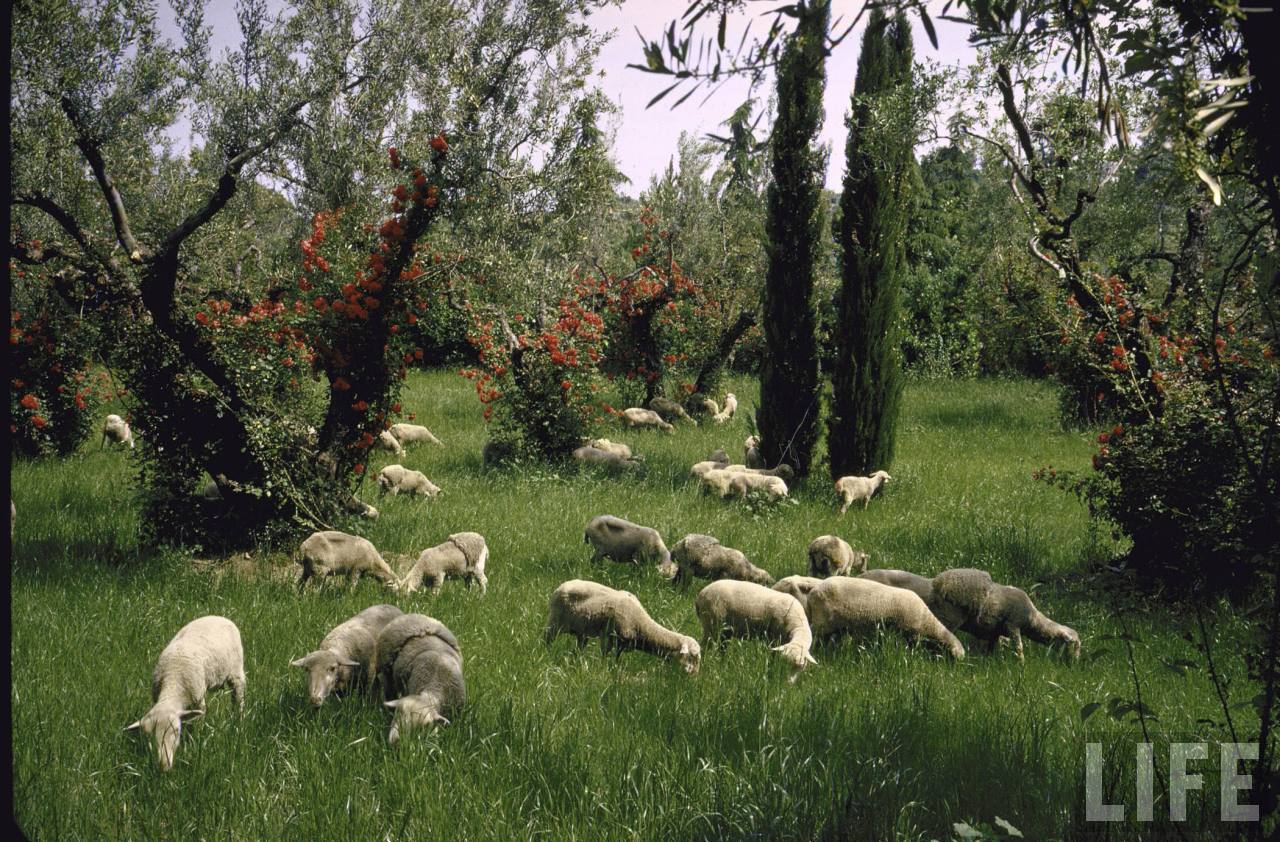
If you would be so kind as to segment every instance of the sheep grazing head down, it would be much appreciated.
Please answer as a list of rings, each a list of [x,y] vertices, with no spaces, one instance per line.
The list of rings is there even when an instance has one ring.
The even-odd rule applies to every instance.
[[[435,723],[450,725],[449,720],[440,713],[438,701],[430,697],[419,695],[384,702],[384,705],[394,711],[394,717],[388,737],[388,744],[395,745],[398,741],[402,732],[407,732],[417,728],[428,727]]]
[[[202,716],[205,712],[197,709],[184,710],[152,708],[143,718],[127,726],[124,731],[140,730],[152,738],[156,751],[158,765],[162,771],[170,771],[173,767],[175,754],[180,738],[182,723]]]
[[[698,674],[700,667],[701,650],[700,645],[694,638],[682,635],[680,648],[675,655],[687,674],[694,675]]]
[[[359,662],[341,657],[329,650],[321,650],[309,654],[303,658],[292,661],[291,666],[306,670],[308,674],[308,693],[310,702],[315,709],[321,706],[330,693],[344,691],[350,686],[355,675],[355,670],[361,666]]]

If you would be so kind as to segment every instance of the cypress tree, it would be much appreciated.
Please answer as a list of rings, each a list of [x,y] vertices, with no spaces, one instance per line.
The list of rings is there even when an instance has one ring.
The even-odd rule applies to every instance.
[[[785,48],[778,69],[777,94],[778,110],[770,142],[771,182],[767,190],[766,247],[768,264],[763,301],[764,357],[761,368],[761,405],[757,418],[764,457],[771,466],[785,461],[801,476],[807,475],[819,429],[819,387],[813,294],[815,263],[822,234],[820,213],[823,155],[814,145],[822,120],[822,97],[825,79],[826,35],[830,17],[830,0],[802,0],[794,6],[798,24]]]
[[[899,85],[909,84],[913,52],[909,25],[901,16],[889,21],[877,7],[863,37],[850,116],[842,196],[839,244],[842,254],[842,282],[837,304],[836,357],[832,375],[833,396],[828,435],[831,476],[865,475],[888,466],[892,460],[902,384],[897,316],[900,287],[905,269],[905,243],[913,136],[883,108],[883,97]]]

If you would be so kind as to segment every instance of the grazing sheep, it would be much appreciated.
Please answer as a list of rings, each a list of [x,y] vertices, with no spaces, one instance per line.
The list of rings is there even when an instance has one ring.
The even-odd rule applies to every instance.
[[[399,443],[402,447],[412,444],[426,442],[440,446],[444,445],[426,426],[404,423],[396,423],[391,426],[388,431]]]
[[[723,545],[715,538],[709,535],[695,533],[684,536],[672,549],[671,558],[678,568],[674,578],[678,581],[686,581],[692,576],[710,580],[729,579],[741,580],[767,586],[773,584],[773,577],[766,571],[752,564],[741,551]]]
[[[153,706],[142,718],[127,726],[126,731],[140,729],[153,739],[160,769],[167,772],[172,768],[183,722],[204,715],[206,709],[205,698],[208,691],[229,685],[234,699],[243,716],[246,684],[243,649],[239,630],[231,620],[218,616],[204,616],[190,622],[180,629],[160,654],[153,672],[152,689]]]
[[[121,444],[127,444],[132,449],[135,445],[129,424],[121,416],[114,414],[109,414],[105,420],[103,428],[103,436],[100,450],[107,445],[109,439],[112,443]]]
[[[581,648],[590,637],[600,638],[602,653],[607,655],[612,647],[619,658],[624,650],[638,650],[665,657],[676,657],[688,674],[697,674],[700,664],[701,648],[696,640],[660,625],[653,620],[636,597],[628,591],[616,590],[592,581],[570,580],[560,585],[550,597],[548,623],[543,639],[548,646],[561,633],[576,637]]]
[[[807,611],[808,594],[816,587],[821,584],[824,580],[808,576],[794,575],[778,580],[773,586],[774,590],[790,595],[796,598]]]
[[[889,586],[903,588],[914,592],[921,598],[934,614],[950,628],[955,626],[945,621],[934,596],[933,580],[907,571],[891,569],[874,569],[859,574],[859,578],[875,581]]]
[[[761,492],[766,495],[770,502],[777,502],[788,497],[788,488],[784,480],[777,476],[734,472],[730,474],[729,491],[731,495],[743,498],[754,492]]]
[[[623,410],[621,421],[624,427],[633,428],[657,428],[669,433],[674,433],[674,427],[663,419],[658,413],[651,410],[633,407]]]
[[[447,540],[422,552],[413,566],[401,581],[400,588],[403,593],[411,593],[424,583],[435,593],[440,592],[446,577],[463,578],[468,588],[473,580],[478,583],[482,594],[487,593],[487,579],[485,568],[489,553],[485,540],[480,534],[473,532],[463,532],[449,535]]]
[[[376,508],[361,501],[353,495],[348,495],[342,506],[346,511],[374,520],[378,519],[380,513]]]
[[[733,472],[755,474],[765,476],[777,476],[788,482],[793,481],[795,477],[795,469],[787,463],[781,463],[772,469],[748,467],[744,464],[726,464],[722,470]]]
[[[704,412],[713,417],[720,413],[720,407],[714,399],[704,397],[698,402]]]
[[[864,502],[864,510],[869,504],[869,500],[884,483],[893,478],[885,471],[880,470],[868,477],[846,476],[835,481],[835,489],[841,495],[843,504],[840,508],[840,513],[844,514],[853,502],[860,500]]]
[[[695,463],[690,470],[690,476],[694,478],[701,479],[709,472],[715,470],[723,470],[726,463],[718,462],[709,460]]]
[[[723,470],[720,465],[709,469],[701,469],[700,483],[704,491],[713,493],[722,498],[728,497],[731,493],[730,484],[736,473]],[[700,463],[694,467],[699,469],[704,463]]]
[[[723,448],[719,448],[706,458],[709,461],[726,465],[729,464],[730,460],[726,452]]]
[[[422,614],[405,614],[389,622],[378,635],[376,646],[376,672],[386,698],[384,705],[395,712],[388,736],[388,744],[395,745],[403,732],[437,723],[448,725],[451,717],[466,703],[466,691],[462,668],[462,655],[456,638],[450,630],[437,620]]]
[[[765,468],[765,463],[760,447],[760,440],[758,436],[753,435],[746,438],[744,442],[744,462],[748,467],[755,468]]]
[[[584,437],[583,442],[591,447],[608,452],[613,453],[626,460],[630,460],[643,461],[643,455],[634,455],[630,447],[623,443],[616,443],[604,438],[590,439]]]
[[[658,395],[649,400],[648,407],[659,414],[666,421],[673,423],[677,419],[685,420],[698,427],[698,422],[690,416],[680,404],[665,397]]]
[[[597,465],[618,470],[636,470],[640,468],[640,463],[623,457],[614,452],[607,451],[588,445],[584,445],[575,449],[572,453],[574,460],[586,464]]]
[[[820,639],[834,639],[844,634],[871,635],[879,625],[890,626],[913,641],[924,639],[937,643],[954,659],[964,658],[964,649],[960,642],[932,613],[921,598],[911,591],[886,585],[867,579],[837,576],[825,580],[810,591],[806,608],[814,636]]]
[[[313,707],[319,708],[331,693],[341,695],[358,686],[370,686],[375,676],[376,643],[378,635],[385,626],[404,612],[390,604],[379,604],[365,609],[331,630],[322,640],[318,649],[294,661],[290,665],[307,671],[309,699]]]
[[[418,471],[406,468],[398,463],[387,466],[380,470],[377,476],[377,482],[380,492],[384,494],[389,491],[394,495],[399,493],[418,494],[433,498],[441,494],[441,489],[430,481],[425,475]]]
[[[297,586],[301,590],[312,576],[347,575],[350,588],[354,589],[363,574],[372,576],[394,590],[399,586],[395,575],[371,542],[364,538],[337,531],[322,531],[314,533],[302,542],[294,560],[302,567]]]
[[[398,456],[403,455],[404,451],[399,441],[388,431],[384,430],[377,436],[375,447],[388,451]]]
[[[810,653],[812,634],[803,606],[794,597],[752,582],[723,580],[714,582],[701,589],[695,600],[695,608],[703,629],[702,645],[706,646],[715,640],[722,640],[726,637],[762,637],[781,644],[772,648],[794,667],[789,681],[794,682],[803,668],[817,663]]]
[[[807,549],[809,576],[823,578],[838,575],[855,575],[865,570],[868,559],[866,552],[853,550],[849,544],[837,536],[831,535],[824,535],[812,540]]]
[[[601,515],[590,520],[584,531],[584,542],[594,547],[593,563],[607,557],[618,562],[633,562],[638,563],[655,562],[663,575],[669,577],[674,576],[675,570],[671,560],[671,555],[658,531],[611,515]]]
[[[737,401],[734,393],[728,393],[725,397],[722,410],[714,415],[713,419],[718,425],[726,422],[732,418],[736,412],[737,406]]]
[[[933,578],[934,597],[940,612],[939,617],[951,628],[957,628],[987,642],[993,651],[1002,635],[1011,639],[1019,661],[1024,660],[1022,634],[1044,645],[1063,644],[1071,658],[1079,659],[1081,647],[1080,638],[1075,630],[1051,620],[1037,610],[1027,594],[1019,588],[995,583],[985,571],[973,569],[952,569],[944,572]]]

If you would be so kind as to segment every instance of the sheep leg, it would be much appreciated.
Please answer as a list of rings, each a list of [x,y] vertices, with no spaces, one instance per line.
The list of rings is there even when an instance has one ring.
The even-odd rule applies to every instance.
[[[241,717],[243,717],[245,709],[246,675],[242,672],[231,678],[231,689],[233,698],[239,708]]]
[[[308,581],[311,577],[312,573],[309,567],[305,565],[303,565],[296,581],[297,589],[300,594],[303,592]]]
[[[483,572],[477,570],[474,575],[475,578],[478,584],[482,595],[487,594],[487,578]]]
[[[1025,663],[1022,636],[1020,630],[1016,628],[1009,630],[1009,636],[1012,641],[1015,654],[1020,663]]]

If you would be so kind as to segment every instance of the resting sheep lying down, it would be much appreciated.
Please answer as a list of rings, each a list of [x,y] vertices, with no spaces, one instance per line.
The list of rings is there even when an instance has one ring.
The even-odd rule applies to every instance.
[[[842,499],[840,513],[844,514],[852,503],[861,500],[866,508],[871,498],[885,482],[893,478],[883,470],[879,470],[869,477],[845,476],[835,481],[835,489]]]
[[[849,544],[837,536],[831,535],[823,535],[813,540],[809,545],[807,551],[809,576],[823,578],[838,575],[852,576],[862,572],[866,567],[868,556],[865,552],[853,550]]]
[[[402,447],[412,444],[425,442],[440,446],[444,444],[427,428],[420,425],[405,423],[395,423],[387,430],[399,443]]]
[[[405,594],[411,593],[424,584],[436,594],[440,591],[446,578],[463,578],[469,588],[473,579],[478,583],[482,594],[487,593],[487,579],[485,568],[489,554],[485,540],[480,534],[473,532],[464,532],[449,535],[447,541],[423,551],[413,566],[400,582],[400,590]]]
[[[142,718],[126,727],[126,731],[141,730],[152,738],[161,770],[168,771],[172,768],[183,722],[204,715],[206,708],[205,698],[208,691],[229,686],[243,717],[246,685],[243,650],[239,630],[231,620],[218,616],[204,616],[190,622],[181,628],[160,654],[153,672],[152,683],[153,706]]]
[[[656,563],[660,573],[669,578],[675,574],[671,555],[658,531],[611,515],[601,515],[590,520],[584,531],[584,543],[591,544],[594,550],[592,562],[607,558],[620,562]]]
[[[808,596],[813,589],[825,580],[809,576],[794,575],[778,580],[773,586],[774,590],[790,595],[797,599],[807,612]]]
[[[396,745],[402,733],[436,723],[446,725],[467,700],[460,647],[454,634],[439,621],[424,614],[403,614],[386,625],[377,637],[375,670],[386,700],[383,704],[395,712],[388,736],[389,744]]]
[[[633,407],[623,410],[621,417],[622,426],[630,428],[656,428],[669,433],[674,433],[674,427],[663,419],[658,413],[647,409]]]
[[[553,593],[549,601],[548,625],[544,633],[544,642],[549,645],[562,633],[576,637],[580,647],[585,645],[588,638],[600,638],[602,654],[608,654],[611,648],[619,658],[624,650],[637,650],[660,656],[677,659],[688,674],[696,674],[699,670],[701,650],[697,640],[661,626],[652,619],[635,596],[627,591],[613,589],[595,582],[583,580],[570,580],[560,585]]]
[[[756,583],[766,586],[773,584],[773,577],[766,571],[752,564],[741,551],[723,545],[711,535],[694,533],[684,536],[672,549],[671,558],[678,568],[674,578],[678,581],[686,581],[693,576],[710,580],[733,579]]]
[[[810,653],[812,634],[804,609],[794,597],[752,582],[727,580],[710,583],[700,591],[695,600],[695,608],[703,629],[702,645],[707,646],[713,641],[729,637],[758,637],[781,643],[773,648],[794,668],[789,681],[794,682],[800,671],[808,665],[817,663]]]
[[[380,492],[385,494],[388,490],[394,495],[399,493],[418,494],[432,498],[436,497],[441,493],[441,489],[430,481],[426,476],[419,471],[408,469],[398,464],[392,464],[381,469],[376,477]]]
[[[376,643],[378,635],[389,622],[402,615],[402,611],[393,605],[381,604],[366,608],[330,631],[321,641],[319,648],[290,664],[307,672],[309,701],[314,708],[319,708],[331,693],[341,695],[358,686],[370,686],[375,676]]]
[[[339,531],[320,531],[312,534],[300,546],[294,560],[302,567],[297,583],[299,591],[303,589],[307,581],[314,576],[325,576],[344,575],[348,577],[349,585],[353,590],[363,575],[372,576],[394,590],[398,587],[398,582],[392,570],[382,558],[372,543],[362,537],[350,535]]]
[[[733,418],[737,408],[737,401],[736,396],[732,393],[727,393],[723,403],[723,409],[713,415],[713,420],[718,424],[722,424]]]
[[[620,456],[616,453],[597,448],[593,446],[585,445],[575,449],[572,453],[573,460],[586,464],[602,466],[610,469],[626,471],[640,469],[640,463]]]
[[[103,428],[103,437],[100,449],[110,441],[117,444],[127,444],[132,449],[135,445],[129,424],[120,416],[115,414],[109,414],[105,420]]]
[[[993,651],[1002,635],[1011,639],[1016,655],[1020,661],[1024,659],[1022,635],[1045,645],[1062,644],[1072,659],[1078,659],[1081,651],[1080,639],[1075,630],[1051,620],[1037,610],[1027,594],[1019,588],[995,583],[985,571],[973,569],[955,569],[942,572],[933,579],[933,593],[940,619],[950,628],[961,630],[987,642]]]
[[[648,408],[658,413],[665,422],[673,423],[677,419],[686,420],[694,426],[698,425],[697,421],[691,417],[679,403],[662,396],[656,396],[649,401]]]
[[[846,634],[864,637],[872,635],[879,626],[891,627],[913,642],[922,639],[938,644],[954,659],[964,659],[964,649],[960,642],[930,611],[921,598],[911,591],[882,584],[866,579],[837,576],[824,580],[809,593],[807,611],[814,637],[820,639],[835,639]]]

